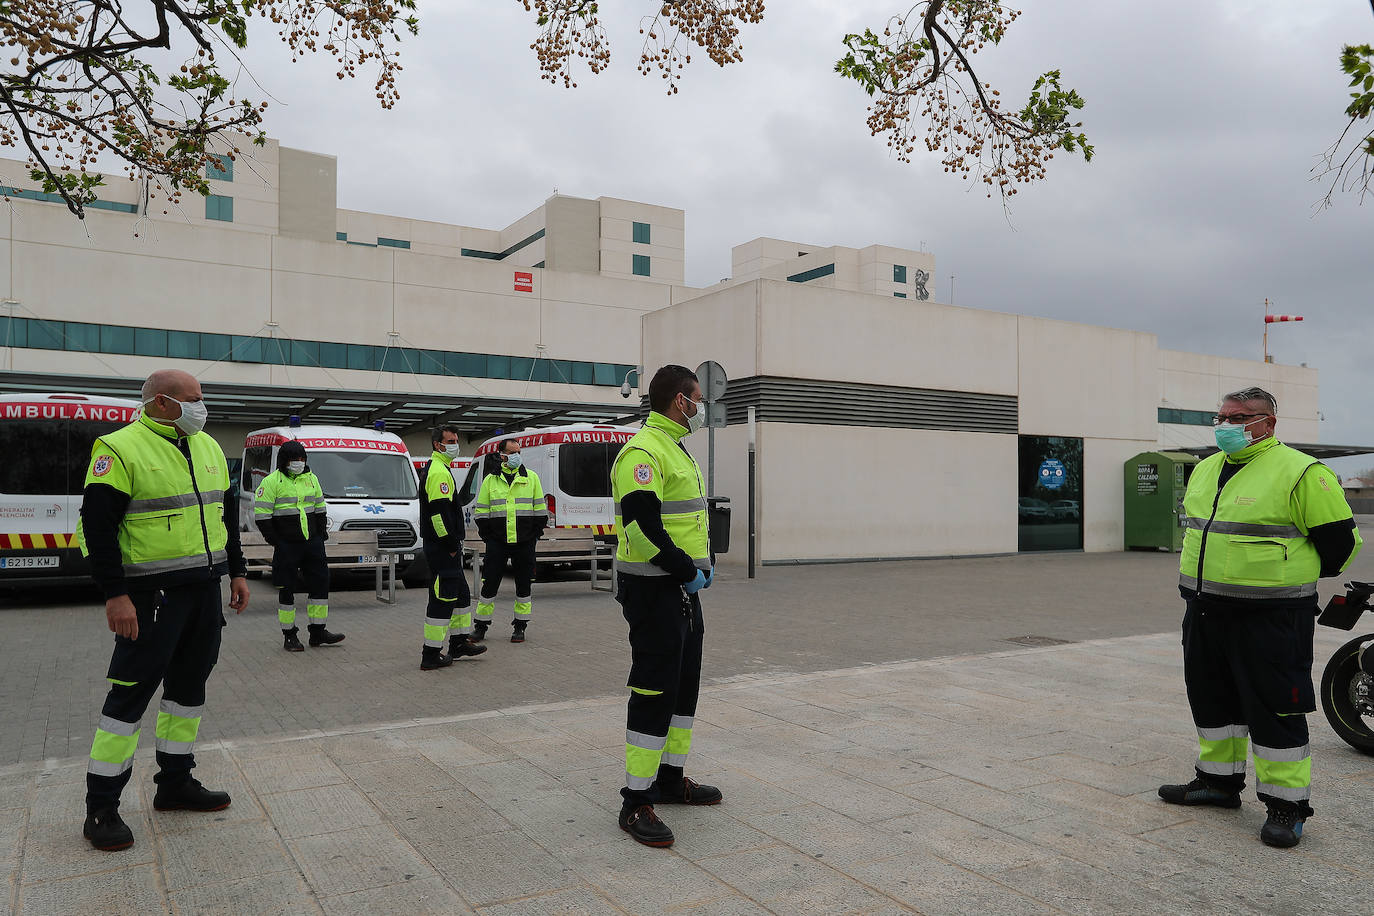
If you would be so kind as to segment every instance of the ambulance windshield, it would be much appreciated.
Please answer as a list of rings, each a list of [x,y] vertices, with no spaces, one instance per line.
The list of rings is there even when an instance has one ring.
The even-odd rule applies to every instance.
[[[313,450],[308,453],[309,468],[318,478],[325,497],[337,499],[395,499],[408,500],[417,498],[417,489],[412,465],[406,456],[399,454],[356,451],[333,451]]]

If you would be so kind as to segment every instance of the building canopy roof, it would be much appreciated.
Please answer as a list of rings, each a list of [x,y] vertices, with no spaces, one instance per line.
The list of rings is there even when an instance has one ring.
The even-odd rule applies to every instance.
[[[453,424],[468,434],[484,437],[504,431],[580,422],[603,423],[626,423],[639,419],[636,400],[617,405],[590,402],[505,398],[471,395],[365,391],[201,382],[213,422],[261,427],[285,425],[290,416],[299,416],[303,423],[369,427],[383,420],[387,431],[406,436],[442,423]],[[138,400],[143,380],[8,372],[0,372],[0,394],[76,392]]]

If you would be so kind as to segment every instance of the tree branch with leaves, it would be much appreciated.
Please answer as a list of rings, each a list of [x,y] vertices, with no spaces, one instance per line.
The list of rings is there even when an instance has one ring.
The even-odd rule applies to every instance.
[[[843,37],[847,53],[835,64],[836,73],[859,84],[875,100],[868,108],[867,124],[873,136],[886,136],[887,144],[900,161],[909,162],[919,143],[940,156],[945,171],[986,184],[988,197],[998,192],[1004,201],[1017,193],[1017,185],[1045,179],[1048,163],[1059,149],[1091,160],[1094,151],[1072,114],[1084,107],[1084,100],[1075,90],[1062,88],[1060,70],[1048,70],[1035,81],[1025,105],[1018,111],[1005,110],[998,90],[978,78],[972,58],[980,49],[999,44],[1021,12],[989,0],[929,0],[913,6],[905,15],[892,18],[880,33],[870,29]]]
[[[325,50],[337,61],[339,79],[355,76],[363,66],[376,65],[376,98],[387,109],[400,97],[395,78],[401,67],[393,47],[405,33],[418,33],[413,0],[75,0],[0,0],[0,46],[8,51],[0,60],[0,146],[25,150],[31,178],[47,192],[58,194],[78,218],[105,183],[96,163],[112,155],[130,175],[160,190],[171,205],[179,202],[183,192],[210,193],[204,170],[220,149],[232,159],[241,152],[234,141],[244,134],[260,145],[266,138],[259,126],[268,103],[241,97],[221,68],[216,52],[232,57],[247,44],[251,18],[270,21],[295,60],[307,53]],[[186,46],[191,55],[170,73],[161,73],[144,58],[152,52],[175,47]]]
[[[1330,207],[1337,191],[1355,193],[1361,205],[1374,188],[1374,73],[1374,45],[1345,45],[1340,56],[1341,71],[1350,77],[1349,83],[1351,100],[1345,111],[1349,120],[1336,141],[1326,150],[1316,170],[1315,180],[1331,179],[1319,206]]]

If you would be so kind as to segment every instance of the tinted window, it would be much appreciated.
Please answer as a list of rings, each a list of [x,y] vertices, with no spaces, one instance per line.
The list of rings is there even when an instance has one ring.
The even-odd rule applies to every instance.
[[[569,496],[584,497],[611,497],[610,473],[612,464],[621,447],[620,443],[584,443],[580,444],[563,444],[559,449],[559,488]]]
[[[81,464],[75,490],[68,490],[68,422],[47,420],[25,421],[0,422],[0,454],[5,457],[0,463],[0,493],[27,495],[63,495],[71,492],[80,493],[90,452],[89,441],[86,450],[72,460]]]
[[[91,458],[94,441],[99,437],[121,428],[125,424],[80,420],[72,420],[62,424],[67,427],[69,461],[66,469],[68,489],[55,491],[76,494],[83,492],[86,475]]]
[[[324,495],[329,498],[358,499],[414,499],[417,495],[415,476],[408,458],[403,455],[362,452],[341,452],[313,451],[308,454],[308,466],[319,479]]]
[[[269,474],[272,469],[270,464],[272,450],[270,446],[260,446],[246,449],[243,470],[242,490],[249,493],[254,493],[263,478]]]

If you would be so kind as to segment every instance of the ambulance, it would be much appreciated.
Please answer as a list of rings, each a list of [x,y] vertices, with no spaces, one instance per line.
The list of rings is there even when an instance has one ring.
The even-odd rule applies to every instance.
[[[520,444],[523,464],[539,476],[546,497],[550,528],[590,530],[597,540],[615,544],[616,534],[610,479],[611,467],[620,450],[639,430],[631,427],[584,423],[538,429],[490,438],[475,450],[473,463],[460,489],[466,524],[470,532],[475,530],[472,514],[486,466],[486,456],[494,454],[503,440],[514,439]],[[557,562],[556,555],[540,552],[540,563]]]
[[[0,395],[0,525],[0,588],[44,582],[58,583],[80,581],[89,575],[89,565],[80,553],[76,535],[85,477],[95,439],[121,428],[138,417],[141,407],[136,401],[71,393]]]
[[[295,439],[306,448],[308,467],[319,479],[326,500],[328,531],[378,530],[380,547],[401,551],[397,565],[398,576],[406,576],[420,550],[417,476],[409,452],[400,437],[381,428],[371,429],[337,426],[292,426],[255,430],[246,436],[242,459],[239,513],[240,528],[245,531],[255,531],[253,499],[262,480],[277,468],[276,457],[282,443]]]

